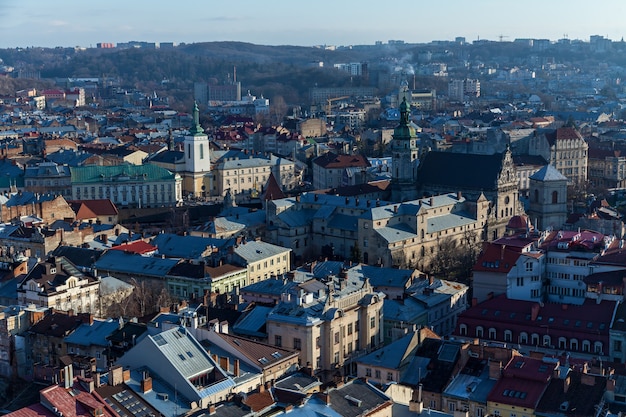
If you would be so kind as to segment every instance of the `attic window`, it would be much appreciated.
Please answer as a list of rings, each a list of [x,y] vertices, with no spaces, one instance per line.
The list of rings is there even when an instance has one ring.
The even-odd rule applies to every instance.
[[[265,357],[261,357],[263,358],[259,358],[258,361],[263,364],[265,364],[269,363],[269,360]]]

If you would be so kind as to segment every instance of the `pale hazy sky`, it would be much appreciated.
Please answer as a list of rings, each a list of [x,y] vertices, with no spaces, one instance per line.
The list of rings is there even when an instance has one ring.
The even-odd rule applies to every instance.
[[[477,39],[510,40],[517,38],[545,38],[556,40],[565,37],[588,41],[590,35],[602,35],[616,41],[626,35],[626,0],[498,0],[401,0],[391,1],[369,0],[313,0],[305,1],[267,0],[185,0],[173,1],[151,0],[0,0],[0,48],[35,46],[94,46],[99,42],[113,42],[139,41],[184,43],[233,40],[268,45],[337,45],[372,44],[376,41],[401,40],[410,43],[428,42],[432,40],[450,40],[463,35],[469,42]]]

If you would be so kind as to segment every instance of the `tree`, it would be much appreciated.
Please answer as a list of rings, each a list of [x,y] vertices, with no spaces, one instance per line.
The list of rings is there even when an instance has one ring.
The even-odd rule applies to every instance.
[[[362,256],[361,251],[359,245],[355,242],[351,249],[351,259],[353,262],[360,263],[362,262]]]

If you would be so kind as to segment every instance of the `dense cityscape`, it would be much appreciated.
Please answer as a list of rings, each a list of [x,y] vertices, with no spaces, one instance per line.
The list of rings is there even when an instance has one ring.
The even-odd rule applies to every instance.
[[[624,214],[626,189],[626,43],[594,34],[587,40],[509,39],[503,34],[496,40],[459,38],[420,44],[391,39],[364,46],[271,47],[233,42],[186,44],[145,42],[101,43],[89,48],[0,48],[0,413],[14,417],[55,416],[259,417],[264,416],[418,416],[491,417],[617,416],[626,411],[626,259]]]

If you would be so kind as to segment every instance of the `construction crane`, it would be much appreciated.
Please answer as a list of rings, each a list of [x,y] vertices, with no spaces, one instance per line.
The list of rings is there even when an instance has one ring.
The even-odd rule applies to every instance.
[[[341,96],[343,97],[329,98],[327,100],[327,108],[326,115],[327,117],[330,115],[332,107],[332,103],[336,101],[343,100],[349,98],[349,96]]]
[[[504,37],[505,38],[507,38],[510,36],[500,34],[499,37],[499,41],[502,42],[503,42]]]

